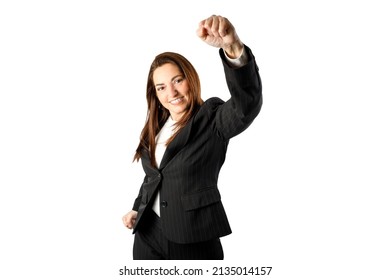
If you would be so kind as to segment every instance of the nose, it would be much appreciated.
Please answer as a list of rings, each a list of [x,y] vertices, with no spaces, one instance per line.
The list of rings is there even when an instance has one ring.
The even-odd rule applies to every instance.
[[[177,95],[178,93],[178,92],[174,84],[169,84],[168,87],[168,92],[169,96],[173,97]]]

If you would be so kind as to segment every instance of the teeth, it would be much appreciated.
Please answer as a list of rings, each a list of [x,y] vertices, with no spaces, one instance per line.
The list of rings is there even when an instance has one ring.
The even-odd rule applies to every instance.
[[[182,99],[182,97],[178,98],[177,98],[171,101],[170,103],[175,105],[175,104],[179,103]]]

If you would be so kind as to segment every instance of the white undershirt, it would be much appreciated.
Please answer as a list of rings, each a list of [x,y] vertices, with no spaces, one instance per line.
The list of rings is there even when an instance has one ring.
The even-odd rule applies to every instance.
[[[166,149],[166,143],[169,138],[174,134],[174,125],[176,122],[170,116],[156,137],[156,149],[155,154],[157,166],[158,168],[160,164]],[[231,67],[240,67],[246,64],[248,59],[247,54],[244,48],[240,56],[236,59],[232,59],[228,57],[225,52],[225,56],[228,62]],[[160,217],[160,190],[158,190],[152,207],[153,211]]]
[[[155,154],[157,165],[158,168],[160,164],[166,149],[166,143],[169,138],[174,134],[174,126],[176,122],[170,117],[169,117],[157,136],[156,137],[156,149]],[[160,191],[158,190],[156,197],[153,204],[153,209],[155,213],[159,216],[160,216]]]

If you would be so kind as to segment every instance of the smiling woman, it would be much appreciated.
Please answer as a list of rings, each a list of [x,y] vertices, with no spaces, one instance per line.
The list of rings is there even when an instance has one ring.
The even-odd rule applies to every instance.
[[[157,162],[155,162],[155,152],[157,136],[166,121],[170,118],[175,121],[175,133],[167,140],[166,145],[170,143],[181,128],[185,126],[196,111],[203,103],[200,93],[201,89],[199,77],[193,65],[183,56],[177,53],[171,52],[165,52],[156,56],[150,67],[147,84],[148,119],[141,134],[141,141],[135,156],[137,160],[141,158],[141,154],[143,149],[149,150],[150,157],[153,165],[157,166]]]
[[[134,259],[223,259],[224,255],[220,238],[232,232],[221,199],[217,183],[220,170],[224,162],[229,140],[249,127],[260,111],[262,104],[262,87],[257,65],[250,48],[242,43],[228,19],[220,16],[212,16],[200,22],[197,33],[200,38],[211,46],[218,47],[231,97],[226,103],[217,97],[202,101],[199,77],[192,64],[180,54],[168,52],[157,55],[151,65],[148,76],[146,97],[148,105],[147,120],[141,134],[139,144],[133,160],[141,160],[145,173],[145,177],[131,211],[122,217],[124,225],[135,233],[133,252]]]
[[[188,94],[189,88],[187,80],[183,76],[179,68],[174,64],[170,63],[166,63],[154,71],[153,78],[157,92],[157,96],[161,105],[165,107],[169,112],[173,120],[178,121],[181,117],[187,110],[188,104]]]

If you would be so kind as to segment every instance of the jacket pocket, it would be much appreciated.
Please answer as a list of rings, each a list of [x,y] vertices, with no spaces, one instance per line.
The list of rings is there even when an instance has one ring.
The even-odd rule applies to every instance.
[[[221,198],[219,191],[216,187],[211,187],[213,188],[209,188],[203,189],[194,193],[186,194],[187,195],[182,195],[181,200],[183,208],[187,211],[193,210],[210,205],[211,204],[218,202],[222,199]]]

